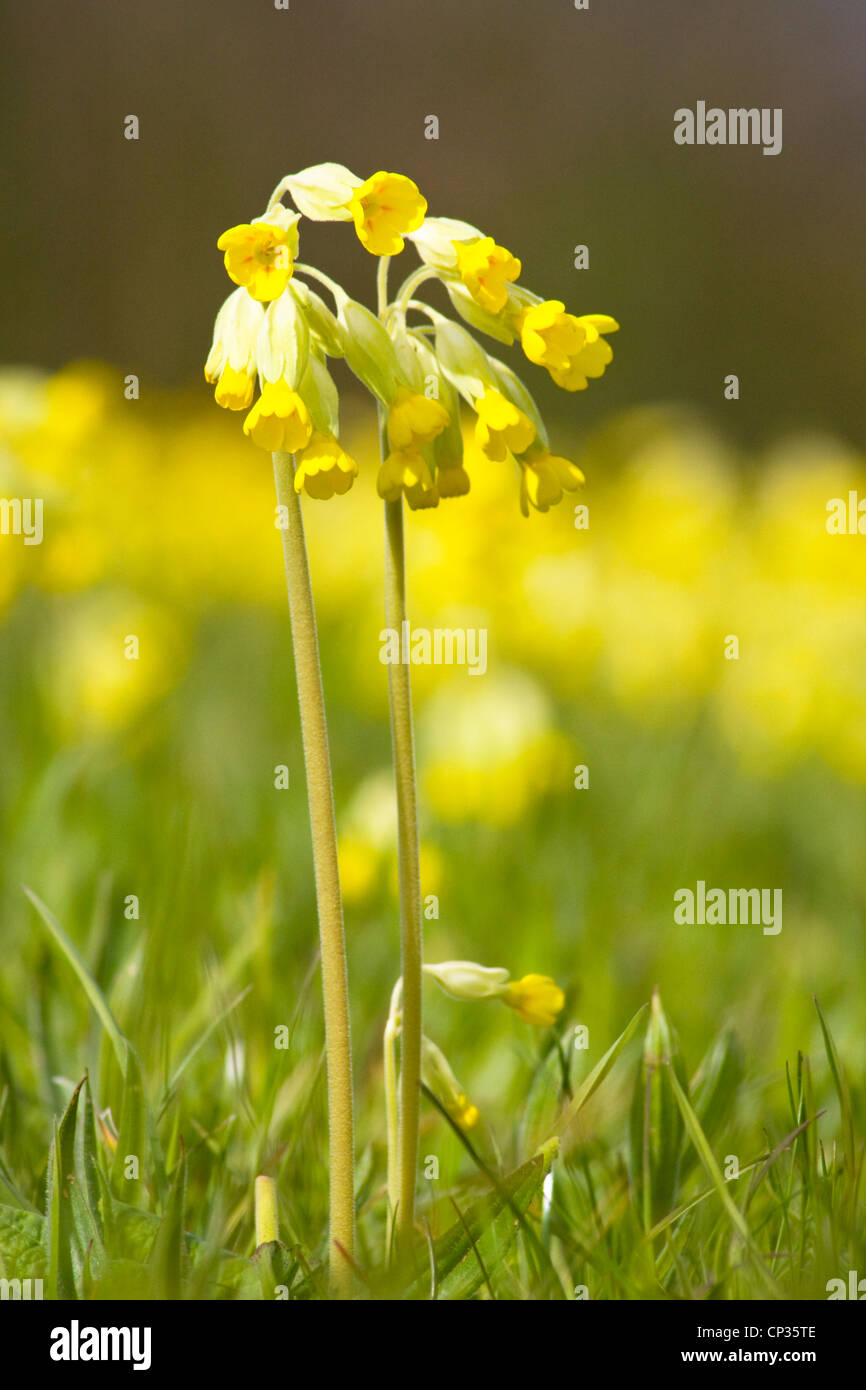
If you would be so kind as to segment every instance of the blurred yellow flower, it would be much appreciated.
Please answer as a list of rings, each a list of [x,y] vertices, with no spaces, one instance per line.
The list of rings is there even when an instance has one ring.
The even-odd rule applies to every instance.
[[[530,506],[543,513],[561,500],[564,491],[574,491],[584,483],[584,476],[580,469],[567,459],[553,455],[544,446],[536,445],[520,458],[521,470],[521,511],[528,517]]]
[[[184,665],[186,644],[183,629],[176,617],[157,605],[126,594],[96,592],[76,601],[64,614],[56,632],[51,663],[46,672],[46,694],[65,729],[82,732],[111,731],[124,726],[174,685]]]
[[[377,489],[380,497],[387,501],[395,501],[404,493],[410,507],[414,509],[438,505],[438,495],[429,465],[420,451],[413,449],[396,449],[389,454],[380,466],[377,481]]]
[[[367,251],[377,256],[396,255],[404,249],[403,236],[420,228],[426,211],[427,203],[412,180],[402,175],[378,171],[353,190],[347,205],[352,215],[358,237]]]
[[[565,1003],[565,997],[563,992],[551,977],[534,974],[529,974],[518,981],[510,982],[501,997],[503,1003],[514,1010],[523,1021],[541,1027],[552,1026]]]

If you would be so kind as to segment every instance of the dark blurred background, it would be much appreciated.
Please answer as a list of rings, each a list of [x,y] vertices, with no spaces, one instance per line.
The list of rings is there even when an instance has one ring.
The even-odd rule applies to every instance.
[[[5,173],[3,360],[53,367],[78,356],[103,358],[160,385],[199,380],[215,311],[228,287],[214,241],[225,227],[259,214],[280,175],[323,160],[344,161],[362,177],[382,167],[411,174],[436,212],[476,222],[523,258],[525,283],[581,312],[608,311],[621,320],[615,369],[585,395],[570,399],[539,385],[542,404],[592,425],[611,409],[651,399],[693,402],[734,436],[752,445],[801,427],[825,428],[860,444],[866,431],[862,352],[864,185],[861,156],[866,97],[862,73],[866,8],[853,0],[733,0],[721,6],[687,0],[590,0],[589,11],[577,11],[570,0],[377,0],[373,3],[295,0],[282,12],[269,0],[96,0],[74,6],[33,0],[5,8],[2,49],[2,162]],[[679,148],[673,141],[673,111],[703,99],[710,105],[784,108],[784,148],[774,159],[754,147]],[[306,228],[301,254],[332,270],[356,295],[371,298],[371,260],[343,225]],[[740,377],[740,402],[723,400],[723,377],[731,371]],[[590,246],[590,270],[573,270],[574,244]],[[438,143],[424,139],[424,118],[433,113],[441,123]],[[123,139],[127,114],[140,117],[140,141]]]

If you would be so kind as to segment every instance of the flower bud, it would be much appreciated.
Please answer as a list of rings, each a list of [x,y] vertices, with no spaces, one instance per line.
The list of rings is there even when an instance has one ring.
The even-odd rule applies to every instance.
[[[456,998],[464,1000],[475,1000],[500,996],[507,985],[509,970],[502,968],[485,967],[473,962],[456,960],[424,966],[424,972],[434,978],[446,992]]]
[[[352,221],[352,214],[349,205],[354,189],[361,186],[362,181],[345,166],[337,163],[324,163],[308,167],[283,180],[299,212],[312,220],[335,220]]]

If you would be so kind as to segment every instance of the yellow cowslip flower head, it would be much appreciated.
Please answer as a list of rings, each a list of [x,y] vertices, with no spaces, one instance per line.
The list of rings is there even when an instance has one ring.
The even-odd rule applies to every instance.
[[[206,380],[215,386],[215,398],[218,405],[233,410],[247,409],[253,400],[256,371],[256,341],[262,325],[264,309],[241,287],[230,295],[219,310],[215,323],[213,343],[206,362],[204,372]]]
[[[498,314],[506,305],[508,298],[507,283],[515,281],[521,273],[521,263],[505,248],[496,244],[492,237],[482,237],[472,242],[454,242],[457,270],[467,290],[478,305],[490,314]]]
[[[479,1114],[478,1108],[469,1102],[442,1051],[427,1036],[422,1036],[422,1076],[425,1083],[434,1094],[454,1121],[463,1129],[470,1129],[478,1122]]]
[[[396,255],[404,249],[404,235],[419,228],[426,212],[427,204],[415,183],[403,175],[379,171],[371,176],[353,191],[347,205],[353,217],[358,237],[367,251],[376,256]]]
[[[501,996],[502,1002],[515,1011],[520,1018],[531,1024],[542,1027],[553,1026],[557,1015],[564,1006],[566,996],[551,977],[534,974],[530,974],[517,981],[510,982]]]
[[[419,449],[394,449],[380,466],[377,481],[377,490],[380,497],[387,501],[397,501],[403,493],[410,507],[414,510],[438,505],[439,495],[430,467]]]
[[[430,443],[446,429],[450,422],[449,412],[435,399],[431,399],[405,386],[400,386],[389,408],[387,427],[388,438],[393,450],[413,450],[424,444]]]
[[[528,416],[498,391],[488,387],[482,396],[473,402],[477,417],[475,431],[476,442],[489,459],[496,462],[505,460],[509,451],[516,454],[524,453],[532,444],[536,434],[536,428]]]
[[[443,990],[455,998],[465,1000],[475,1000],[500,996],[509,978],[509,971],[503,968],[485,967],[470,961],[457,960],[424,965],[423,972],[436,980]]]
[[[524,516],[528,516],[530,506],[543,513],[561,501],[564,492],[577,490],[585,481],[582,471],[572,462],[562,457],[551,454],[546,448],[538,443],[519,459],[521,470],[520,506]]]
[[[299,216],[278,205],[269,210],[265,217],[248,224],[240,224],[225,231],[218,240],[217,247],[224,252],[225,267],[230,278],[238,285],[244,287],[255,300],[267,302],[275,299],[282,294],[292,275],[299,242],[297,227]]]
[[[261,394],[244,421],[243,430],[260,447],[270,452],[281,451],[296,453],[306,447],[312,435],[312,425],[307,407],[299,394],[291,388],[285,380],[281,379],[273,382],[264,381]]]
[[[344,451],[335,437],[314,430],[308,444],[297,456],[294,482],[295,492],[300,493],[303,489],[310,497],[320,500],[327,500],[336,495],[342,495],[348,491],[359,471],[357,463]]]

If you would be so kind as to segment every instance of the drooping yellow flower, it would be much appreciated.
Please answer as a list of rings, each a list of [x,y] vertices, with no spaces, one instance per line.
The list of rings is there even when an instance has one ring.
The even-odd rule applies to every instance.
[[[404,249],[403,236],[419,228],[424,218],[427,205],[415,182],[402,175],[380,171],[371,176],[353,191],[347,205],[353,217],[358,237],[367,251],[376,256],[395,255]]]
[[[299,493],[303,490],[311,497],[320,500],[327,500],[336,495],[342,495],[348,491],[359,471],[357,463],[342,448],[335,437],[314,430],[307,446],[298,454],[294,479],[295,491]]]
[[[283,379],[273,382],[265,382],[260,396],[244,421],[244,433],[251,437],[258,446],[270,452],[283,451],[297,453],[308,444],[312,433],[312,425],[307,407],[298,393],[291,389]]]
[[[529,361],[552,370],[568,370],[572,359],[580,352],[586,341],[586,331],[576,316],[566,312],[563,302],[556,300],[548,300],[524,310],[518,320],[523,350]]]
[[[552,454],[540,444],[536,444],[519,461],[522,469],[520,502],[523,515],[529,516],[529,505],[543,513],[561,500],[564,491],[573,491],[580,487],[585,480],[582,471],[570,460]]]
[[[589,379],[600,378],[613,357],[613,350],[602,335],[617,331],[619,326],[615,320],[605,315],[585,315],[576,319],[586,333],[585,344],[564,370],[551,370],[552,379],[562,388],[571,391],[586,389]]]
[[[204,372],[206,380],[215,385],[215,398],[218,405],[233,410],[247,409],[253,400],[256,371],[256,343],[264,312],[261,306],[242,288],[233,292],[222,306],[216,318],[213,343],[206,362]]]
[[[438,505],[439,495],[429,466],[419,449],[394,449],[381,464],[377,480],[377,489],[380,497],[387,501],[396,501],[404,493],[410,508],[417,509]]]
[[[542,1027],[553,1026],[557,1015],[564,1006],[566,996],[551,977],[534,974],[529,974],[520,980],[509,983],[500,997],[504,1003],[515,1011],[520,1018],[529,1023]]]
[[[612,349],[600,335],[618,330],[616,320],[604,315],[576,316],[566,312],[562,301],[548,300],[524,310],[517,320],[523,349],[529,360],[547,369],[556,384],[569,391],[585,389],[588,377],[600,377],[613,356]]]
[[[406,387],[400,387],[389,409],[387,428],[389,442],[394,450],[410,450],[431,442],[446,429],[450,421],[449,413],[438,400],[429,398]]]
[[[224,260],[227,273],[236,284],[245,288],[255,300],[267,302],[275,299],[283,293],[293,273],[294,261],[298,248],[297,214],[290,214],[285,208],[275,208],[269,213],[270,221],[256,221],[250,224],[240,224],[225,231],[218,240],[217,247],[224,252]]]
[[[515,281],[521,273],[521,263],[505,248],[496,244],[492,237],[483,237],[467,243],[454,242],[458,272],[465,286],[476,303],[490,314],[498,314],[506,305],[508,298],[507,283]]]
[[[488,387],[482,396],[474,401],[474,407],[478,417],[475,426],[475,437],[479,446],[490,460],[498,462],[505,460],[509,451],[519,454],[527,450],[535,439],[536,429],[529,417],[498,391]]]

